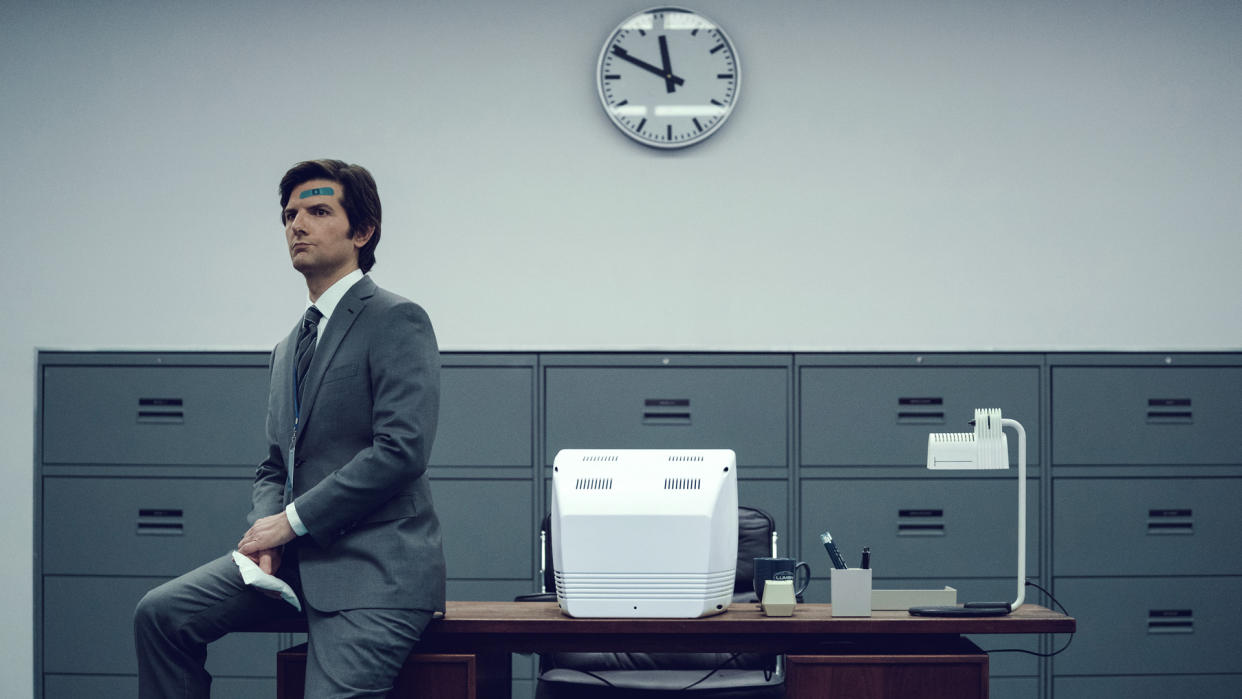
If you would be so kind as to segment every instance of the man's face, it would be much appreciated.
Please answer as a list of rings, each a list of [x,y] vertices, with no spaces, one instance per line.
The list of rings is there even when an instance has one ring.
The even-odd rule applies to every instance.
[[[342,187],[338,182],[322,179],[313,179],[294,188],[282,214],[287,242],[293,266],[305,276],[331,278],[343,275],[357,266],[357,250],[369,240],[370,231],[359,231],[350,239],[350,221],[341,203]]]

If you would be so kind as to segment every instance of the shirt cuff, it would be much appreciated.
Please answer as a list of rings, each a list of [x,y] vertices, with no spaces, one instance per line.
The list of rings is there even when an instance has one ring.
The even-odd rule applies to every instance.
[[[297,536],[307,535],[308,531],[299,517],[294,503],[290,502],[286,507],[285,512],[289,523],[292,529]]]

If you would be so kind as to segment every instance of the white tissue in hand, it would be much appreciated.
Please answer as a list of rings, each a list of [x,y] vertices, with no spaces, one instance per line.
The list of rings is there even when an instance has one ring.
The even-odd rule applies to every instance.
[[[261,590],[266,590],[279,593],[282,599],[301,611],[301,605],[290,585],[284,581],[272,575],[265,573],[254,561],[237,551],[233,551],[232,556],[239,569],[245,584]]]

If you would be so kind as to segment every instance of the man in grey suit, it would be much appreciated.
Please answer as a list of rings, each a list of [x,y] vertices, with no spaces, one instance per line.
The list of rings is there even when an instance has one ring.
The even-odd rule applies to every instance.
[[[431,324],[420,306],[378,287],[368,276],[380,235],[381,208],[374,181],[364,168],[331,159],[299,163],[287,172],[280,185],[282,218],[292,264],[305,278],[310,296],[306,316],[272,352],[267,419],[268,453],[256,471],[248,529],[236,546],[239,553],[291,585],[302,605],[309,629],[306,697],[382,697],[389,691],[404,661],[433,614],[445,608],[445,569],[439,525],[432,503],[426,468],[436,428],[439,396],[439,354]],[[134,612],[140,697],[209,697],[211,677],[204,668],[207,644],[238,628],[296,613],[294,606],[244,583],[232,553],[151,590]]]

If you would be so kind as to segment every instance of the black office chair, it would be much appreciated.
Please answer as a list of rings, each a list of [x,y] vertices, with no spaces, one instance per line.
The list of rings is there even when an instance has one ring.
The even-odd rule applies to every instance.
[[[677,691],[698,699],[777,699],[784,696],[783,663],[780,657],[750,653],[637,653],[561,652],[541,654],[535,699],[653,699]],[[753,561],[755,557],[776,556],[777,536],[773,519],[764,510],[739,506],[738,554],[733,603],[757,603],[753,585]],[[541,525],[541,593],[519,596],[516,601],[556,601],[549,515]]]

